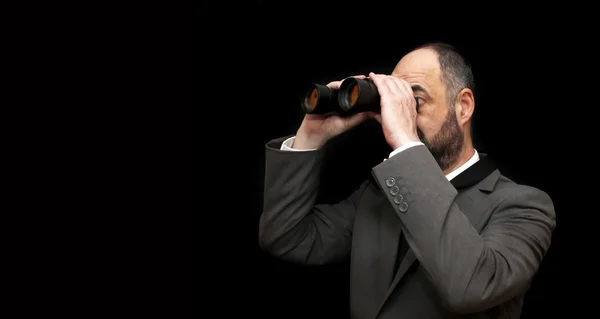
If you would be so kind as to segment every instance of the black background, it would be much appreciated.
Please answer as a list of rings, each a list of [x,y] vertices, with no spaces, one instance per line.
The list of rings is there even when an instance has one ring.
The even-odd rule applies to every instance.
[[[265,1],[185,3],[120,4],[116,6],[26,5],[9,29],[6,50],[5,66],[17,72],[6,75],[8,96],[5,111],[23,112],[16,117],[7,114],[5,123],[17,126],[5,134],[5,173],[16,173],[16,181],[5,180],[6,253],[7,277],[17,284],[6,288],[11,305],[23,312],[54,310],[87,318],[102,313],[184,318],[179,312],[195,311],[194,317],[258,316],[262,318],[348,318],[348,264],[311,268],[283,263],[263,253],[258,246],[258,222],[262,208],[265,143],[274,138],[294,134],[302,120],[299,100],[311,82],[323,83],[370,71],[389,73],[404,53],[426,41],[444,40],[458,47],[472,61],[478,86],[475,116],[475,146],[495,159],[505,175],[548,192],[555,202],[558,224],[550,250],[526,299],[524,318],[547,316],[586,318],[596,307],[597,163],[597,55],[593,11],[570,2],[525,7],[526,3],[484,3],[480,8],[462,3],[402,2]],[[323,176],[320,201],[333,202],[346,196],[388,152],[378,124],[370,122],[332,141]]]

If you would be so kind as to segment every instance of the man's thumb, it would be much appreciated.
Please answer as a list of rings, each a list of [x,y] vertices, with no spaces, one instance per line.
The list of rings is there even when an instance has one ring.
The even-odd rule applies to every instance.
[[[351,127],[357,126],[359,124],[365,121],[369,118],[369,114],[365,112],[361,112],[350,116],[347,120],[348,126]]]
[[[380,114],[376,112],[366,112],[368,118],[372,118],[376,119],[380,124],[381,122],[381,114]]]

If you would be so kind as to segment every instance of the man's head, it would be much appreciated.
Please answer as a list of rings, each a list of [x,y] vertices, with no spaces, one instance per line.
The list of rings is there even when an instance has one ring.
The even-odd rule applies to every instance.
[[[471,68],[454,48],[446,44],[434,43],[422,46],[412,51],[403,57],[396,66],[392,74],[409,82],[413,88],[414,95],[419,101],[419,106],[417,119],[418,133],[421,140],[428,148],[444,172],[452,167],[459,158],[463,150],[472,146],[471,133],[471,118],[475,107],[474,94],[474,82]]]

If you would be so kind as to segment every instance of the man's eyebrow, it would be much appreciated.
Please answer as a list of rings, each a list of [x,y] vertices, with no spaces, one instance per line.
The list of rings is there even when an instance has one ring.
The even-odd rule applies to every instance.
[[[430,98],[430,96],[427,91],[424,87],[418,84],[414,84],[410,86],[412,87],[413,92],[420,92],[426,95],[427,98]]]

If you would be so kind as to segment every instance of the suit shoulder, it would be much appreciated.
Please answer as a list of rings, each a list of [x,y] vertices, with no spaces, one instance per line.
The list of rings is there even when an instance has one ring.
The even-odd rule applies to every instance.
[[[507,177],[501,174],[496,186],[496,190],[508,195],[519,197],[538,197],[543,198],[547,200],[551,200],[551,199],[548,193],[541,189],[530,185],[522,184],[517,183]]]
[[[494,192],[497,197],[500,206],[513,206],[517,205],[523,207],[527,207],[536,209],[542,211],[551,216],[555,216],[554,209],[554,204],[549,194],[542,189],[529,185],[517,183],[502,175],[496,185]]]

